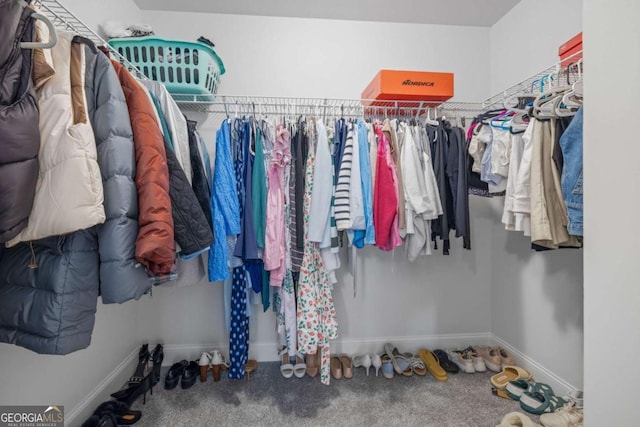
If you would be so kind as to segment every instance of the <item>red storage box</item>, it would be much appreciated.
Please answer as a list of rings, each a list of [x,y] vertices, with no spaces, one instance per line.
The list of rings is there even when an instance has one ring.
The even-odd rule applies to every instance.
[[[364,105],[377,105],[372,100],[381,100],[430,101],[442,102],[447,100],[454,96],[454,73],[393,70],[381,70],[373,79],[362,93],[362,97]]]
[[[582,32],[581,32],[559,47],[559,55],[562,67],[565,67],[580,60],[583,56],[582,51]]]

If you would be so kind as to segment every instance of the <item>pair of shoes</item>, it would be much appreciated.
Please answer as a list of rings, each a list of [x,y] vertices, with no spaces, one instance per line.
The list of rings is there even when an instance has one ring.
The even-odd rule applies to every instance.
[[[549,385],[542,383],[531,383],[528,390],[523,392],[520,397],[520,407],[524,410],[535,415],[541,415],[545,413],[551,413],[568,404],[568,401],[555,395],[552,389]]]
[[[492,385],[499,390],[507,389],[506,388],[510,382],[515,381],[521,380],[528,381],[532,379],[531,373],[525,369],[517,366],[505,366],[503,371],[499,373],[492,376],[490,380]]]
[[[458,366],[460,370],[466,373],[485,372],[487,369],[484,361],[473,347],[469,347],[462,349],[453,349],[446,352],[448,354],[452,362]]]
[[[382,362],[380,356],[376,354],[367,354],[363,355],[354,356],[353,361],[353,365],[355,368],[359,367],[363,367],[366,371],[366,375],[369,376],[369,369],[373,366],[375,370],[376,377],[378,376],[379,370],[382,366]]]
[[[294,375],[298,378],[303,378],[307,371],[307,365],[302,355],[300,354],[296,354],[295,359],[295,364],[291,363],[289,354],[286,348],[280,351],[281,360],[281,364],[280,369],[281,373],[284,377],[288,379],[293,377]]]
[[[147,367],[151,358],[148,348],[148,344],[144,344],[139,351],[139,360],[133,375],[128,381],[127,387],[110,395],[115,399],[121,401],[130,406],[138,397],[143,396],[143,404],[146,404],[146,394],[148,390],[153,395],[153,387],[157,382],[156,378],[159,377],[163,355],[162,345],[158,344],[154,350],[153,366],[151,372],[147,372]]]
[[[500,424],[495,427],[541,427],[540,425],[535,423],[526,415],[522,413],[518,412],[513,412],[504,416]]]
[[[141,411],[132,411],[126,403],[114,400],[104,402],[98,406],[90,418],[82,424],[83,427],[98,426],[105,426],[132,425],[141,419]]]
[[[409,376],[413,375],[410,358],[414,356],[408,353],[410,357],[400,353],[398,348],[387,342],[384,346],[384,352],[388,357],[391,361],[394,370],[396,374],[400,375]],[[384,366],[384,360],[383,362],[383,368]],[[384,374],[384,368],[383,370],[383,376]]]
[[[459,373],[460,369],[451,359],[446,351],[439,349],[433,351],[433,353],[436,357],[441,367],[448,373],[456,374]]]
[[[474,346],[473,348],[484,361],[487,368],[495,372],[500,372],[506,366],[512,366],[516,364],[515,359],[508,354],[507,351],[500,347],[478,346]]]
[[[544,414],[540,415],[540,423],[545,427],[582,427],[583,425],[584,416],[583,409],[575,406],[566,405],[552,413]]]
[[[330,356],[330,365],[331,373],[334,379],[338,380],[342,378],[351,379],[353,376],[353,365],[351,359],[346,354],[342,354],[339,356]]]
[[[187,389],[194,385],[198,376],[199,366],[199,362],[193,361],[181,360],[171,366],[165,378],[165,382],[164,386],[166,390],[174,389],[177,385],[179,381],[182,389]]]
[[[447,381],[447,374],[440,364],[438,357],[431,351],[423,348],[419,350],[418,354],[423,361],[426,366],[426,368],[433,377],[438,381],[442,382]]]
[[[201,382],[206,382],[208,371],[210,370],[213,372],[214,382],[220,381],[220,373],[223,367],[229,367],[222,353],[218,350],[213,350],[211,353],[203,352],[199,360],[198,364],[200,372],[200,378]]]

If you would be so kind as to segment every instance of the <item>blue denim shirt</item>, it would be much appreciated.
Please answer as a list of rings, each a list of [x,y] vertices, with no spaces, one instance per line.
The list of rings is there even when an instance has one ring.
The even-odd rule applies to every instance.
[[[366,125],[364,121],[358,119],[358,128],[360,168],[365,224],[366,230],[354,230],[354,245],[360,249],[365,245],[375,245],[375,232],[373,220],[373,199],[372,186],[371,169],[369,153],[368,134]]]
[[[209,281],[213,282],[223,280],[229,276],[228,259],[226,236],[240,234],[240,215],[235,176],[231,156],[231,138],[229,121],[225,120],[216,134],[216,150],[214,176],[215,191],[212,191],[211,204],[215,240],[209,253],[208,269]]]
[[[569,221],[568,230],[569,234],[577,236],[583,236],[583,106],[578,111],[560,139],[560,145],[563,153],[564,163],[561,179],[561,185],[564,199],[566,204]]]

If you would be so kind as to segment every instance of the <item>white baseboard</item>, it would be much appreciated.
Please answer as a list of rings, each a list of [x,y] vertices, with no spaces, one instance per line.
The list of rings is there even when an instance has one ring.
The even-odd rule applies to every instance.
[[[392,343],[398,346],[401,351],[416,351],[423,346],[431,349],[456,347],[464,345],[489,344],[491,340],[491,333],[458,334],[433,335],[398,337],[376,337],[360,339],[339,339],[331,342],[331,352],[353,354],[381,352],[384,343]],[[227,355],[228,349],[228,342],[222,343],[201,345],[197,344],[174,345],[168,344],[164,346],[164,356],[163,366],[168,366],[182,359],[193,360],[197,359],[203,351],[209,352],[215,348]],[[276,343],[272,342],[267,343],[249,342],[249,357],[260,362],[278,361],[279,359]]]
[[[79,426],[91,415],[95,408],[99,403],[110,399],[110,393],[120,388],[128,379],[135,368],[138,358],[139,349],[135,348],[124,360],[87,394],[81,402],[68,412],[65,411],[65,425],[70,427]]]
[[[557,396],[563,396],[574,390],[579,389],[573,385],[525,354],[502,339],[491,333],[491,340],[494,345],[500,346],[506,349],[514,356],[518,363],[518,365],[530,371],[537,382],[545,383],[551,386]]]

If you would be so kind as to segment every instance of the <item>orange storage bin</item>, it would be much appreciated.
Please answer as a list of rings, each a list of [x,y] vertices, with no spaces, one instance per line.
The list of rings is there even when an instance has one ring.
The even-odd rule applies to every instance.
[[[559,48],[559,55],[561,63],[561,67],[566,67],[571,64],[579,61],[583,57],[582,52],[582,32],[581,32],[563,44]]]
[[[362,97],[364,105],[374,105],[378,104],[374,100],[381,100],[428,101],[443,102],[453,97],[454,93],[454,73],[394,70],[381,70],[373,79],[362,93]]]

